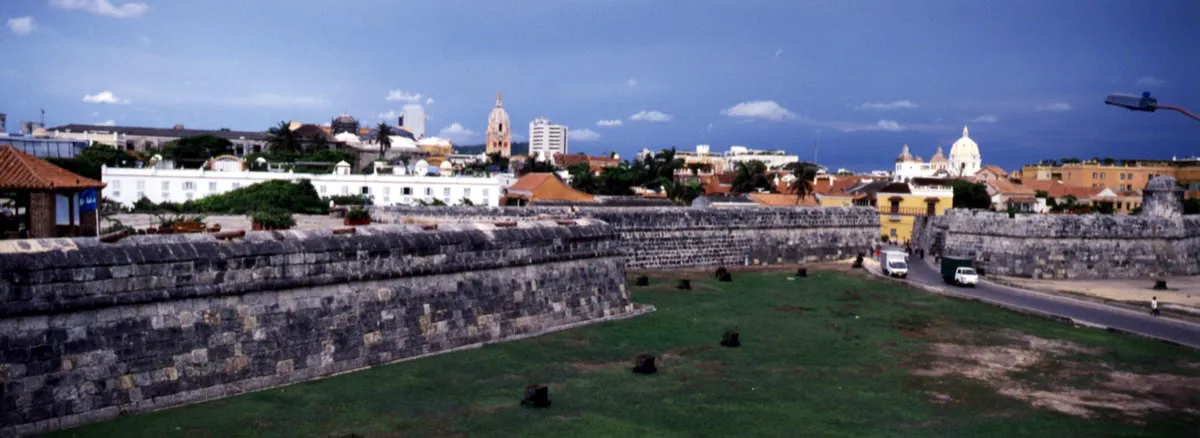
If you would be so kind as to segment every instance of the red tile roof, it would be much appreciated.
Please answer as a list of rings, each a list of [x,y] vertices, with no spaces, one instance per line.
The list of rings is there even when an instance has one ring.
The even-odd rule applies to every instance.
[[[595,202],[594,196],[574,189],[561,182],[553,173],[532,173],[524,176],[507,189],[509,197],[520,198],[535,202],[539,200],[574,201]]]
[[[30,154],[21,151],[10,145],[0,145],[0,189],[7,190],[80,190],[88,188],[101,188],[106,185],[99,181],[77,175]]]

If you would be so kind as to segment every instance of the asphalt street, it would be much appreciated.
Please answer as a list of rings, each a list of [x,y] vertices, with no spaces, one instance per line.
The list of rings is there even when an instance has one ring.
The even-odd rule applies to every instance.
[[[1200,348],[1200,325],[1177,320],[1149,315],[1149,302],[1145,313],[1065,297],[1053,296],[997,284],[982,280],[974,287],[963,287],[945,284],[931,262],[914,258],[910,259],[908,281],[918,282],[924,285],[986,300],[1007,306],[1042,312],[1069,318],[1081,324],[1099,326],[1125,331],[1170,341],[1195,348]]]

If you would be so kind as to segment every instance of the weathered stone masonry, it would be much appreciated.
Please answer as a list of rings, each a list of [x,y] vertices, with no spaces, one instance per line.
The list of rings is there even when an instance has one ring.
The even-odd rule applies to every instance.
[[[1148,216],[1064,215],[1019,215],[1010,219],[1007,214],[980,211],[950,210],[947,215],[929,220],[918,243],[930,253],[972,257],[985,274],[1033,278],[1134,278],[1160,276],[1200,275],[1200,217],[1190,216],[1167,218]]]
[[[849,258],[870,251],[878,232],[878,212],[869,208],[746,208],[704,209],[673,207],[639,208],[599,207],[576,207],[576,215],[602,220],[612,225],[628,248],[628,268],[649,268],[790,263]],[[389,207],[373,211],[374,216],[387,222],[431,222],[531,220],[541,216],[560,216],[568,214],[569,209],[560,207],[463,207],[429,208]]]
[[[622,245],[610,225],[584,219],[569,225],[530,221],[513,228],[497,228],[489,224],[447,224],[434,231],[399,225],[360,228],[357,234],[335,235],[328,231],[255,232],[238,242],[218,242],[209,235],[137,236],[109,245],[87,239],[26,241],[24,246],[0,249],[0,434],[37,432],[74,426],[130,412],[145,411],[267,388],[464,346],[519,337],[576,324],[637,313],[625,289]]]

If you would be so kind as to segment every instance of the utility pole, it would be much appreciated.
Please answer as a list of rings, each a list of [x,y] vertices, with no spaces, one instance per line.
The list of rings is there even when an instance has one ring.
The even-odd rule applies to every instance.
[[[819,142],[819,138],[820,130],[817,130],[814,140],[814,151],[813,164],[819,167],[818,160]]]

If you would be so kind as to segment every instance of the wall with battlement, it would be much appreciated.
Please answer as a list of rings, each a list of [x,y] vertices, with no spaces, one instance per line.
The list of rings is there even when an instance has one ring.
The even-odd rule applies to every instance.
[[[623,245],[610,225],[584,218],[571,223],[525,221],[512,228],[486,224],[443,224],[431,231],[415,225],[383,225],[359,228],[357,233],[336,235],[329,231],[252,232],[239,241],[218,241],[211,235],[135,236],[110,245],[87,239],[57,239],[0,242],[0,435],[53,430],[136,412],[207,400],[424,355],[639,313],[625,289]]]
[[[575,215],[601,220],[611,225],[628,248],[628,267],[637,269],[703,266],[792,263],[850,258],[860,253],[868,253],[878,235],[878,212],[869,208],[778,208],[757,207],[714,209],[669,207],[623,208],[619,207],[575,207]],[[387,207],[373,211],[374,218],[388,222],[435,222],[528,220],[540,217],[560,217],[568,214],[570,209],[557,207],[453,207],[437,208]]]
[[[930,252],[973,257],[985,274],[1034,278],[1135,278],[1165,275],[1200,275],[1200,216],[1171,217],[1090,215],[1019,215],[1010,219],[1007,214],[983,211],[951,210],[947,215],[929,220],[917,245]]]

